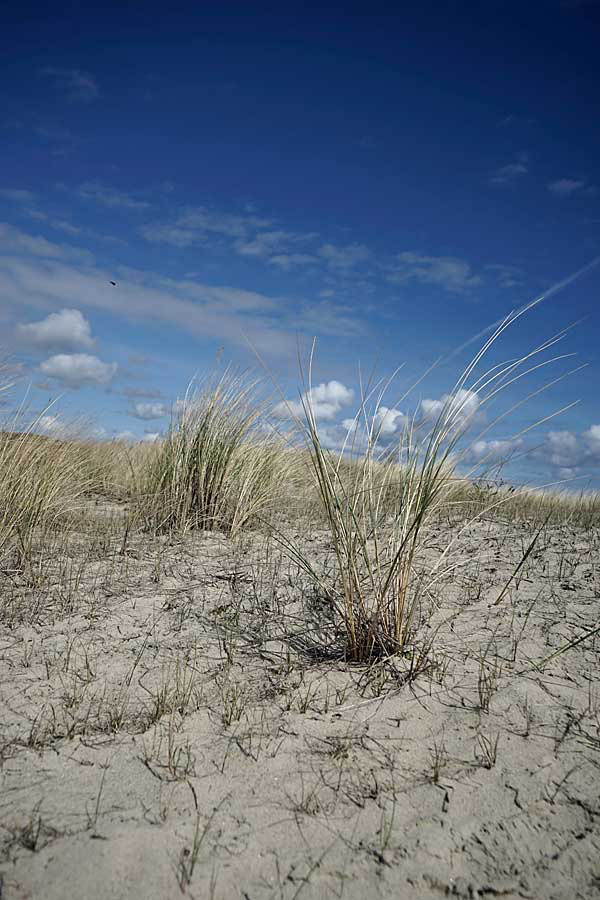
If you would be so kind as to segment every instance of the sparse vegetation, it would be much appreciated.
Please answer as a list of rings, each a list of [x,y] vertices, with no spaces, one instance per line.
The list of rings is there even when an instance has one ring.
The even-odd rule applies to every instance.
[[[259,429],[267,404],[252,405],[257,384],[228,373],[198,392],[190,391],[165,440],[145,446],[45,438],[12,423],[0,437],[2,480],[0,603],[0,768],[3,781],[0,876],[32,896],[41,896],[35,858],[43,859],[44,878],[52,878],[52,858],[67,867],[71,846],[90,837],[116,855],[140,827],[155,849],[145,862],[164,879],[164,894],[225,897],[251,885],[248,896],[324,897],[324,883],[338,878],[347,898],[366,896],[365,872],[376,872],[389,895],[402,896],[409,878],[419,896],[440,895],[425,878],[435,844],[436,880],[450,894],[456,855],[438,841],[440,824],[469,850],[470,876],[489,892],[507,892],[505,874],[522,864],[507,829],[519,821],[579,849],[577,874],[558,858],[555,871],[585,894],[594,876],[593,842],[598,839],[599,707],[593,683],[600,649],[596,610],[600,590],[598,497],[536,493],[459,475],[466,393],[487,382],[487,397],[518,372],[514,363],[468,382],[462,375],[435,420],[411,417],[393,448],[382,437],[382,393],[366,388],[344,452],[325,447],[307,388],[300,446]],[[545,895],[549,854],[541,838],[522,895]],[[539,757],[545,770],[537,782],[529,770]]]

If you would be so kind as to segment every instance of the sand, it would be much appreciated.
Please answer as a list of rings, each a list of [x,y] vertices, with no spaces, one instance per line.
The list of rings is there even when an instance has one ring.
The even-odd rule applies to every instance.
[[[207,531],[176,541],[136,536],[126,546],[111,537],[79,566],[73,552],[71,579],[47,580],[42,589],[4,572],[0,654],[0,896],[5,900],[85,898],[239,898],[245,900],[332,898],[589,898],[600,896],[600,739],[599,636],[591,637],[540,666],[545,658],[597,625],[600,605],[600,531],[548,525],[535,550],[498,605],[494,605],[533,534],[532,523],[493,520],[471,525],[456,542],[455,567],[425,592],[418,616],[415,655],[369,665],[347,665],[327,606],[272,539],[252,532],[235,541]],[[302,542],[326,572],[331,569],[331,545],[325,530],[288,525],[288,535]],[[455,525],[430,527],[421,569],[430,572]]]

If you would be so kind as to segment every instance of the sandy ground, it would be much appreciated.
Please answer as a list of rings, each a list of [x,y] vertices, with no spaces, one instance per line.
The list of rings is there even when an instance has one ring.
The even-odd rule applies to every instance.
[[[459,568],[442,576],[424,596],[417,623],[422,660],[399,658],[368,667],[344,664],[328,608],[272,539],[258,533],[234,542],[207,531],[179,541],[110,538],[79,565],[75,550],[68,566],[40,591],[5,572],[0,647],[0,895],[4,900],[84,898],[240,898],[244,900],[336,898],[584,898],[600,896],[600,638],[592,637],[539,667],[541,661],[597,624],[600,601],[600,532],[548,525],[536,549],[498,605],[493,605],[532,537],[528,523],[482,522],[465,530],[457,542]],[[324,571],[331,569],[331,547],[325,532],[298,526],[287,533],[304,543]],[[430,529],[422,570],[429,571],[447,540],[449,524]]]

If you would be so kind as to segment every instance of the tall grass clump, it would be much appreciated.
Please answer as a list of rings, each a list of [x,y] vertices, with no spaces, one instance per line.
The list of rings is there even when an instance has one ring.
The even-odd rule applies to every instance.
[[[302,417],[290,410],[308,451],[313,481],[318,492],[334,552],[333,577],[318,573],[300,545],[280,535],[278,540],[329,601],[344,637],[347,661],[366,661],[407,651],[415,638],[415,621],[423,584],[415,565],[424,542],[426,526],[451,502],[454,494],[464,492],[465,474],[457,475],[457,465],[468,459],[468,447],[525,401],[553,383],[533,391],[484,427],[468,446],[463,445],[464,435],[483,419],[482,410],[501,391],[528,374],[565,356],[533,361],[564,335],[555,335],[524,356],[497,364],[476,376],[485,355],[507,327],[528,308],[512,313],[496,328],[435,410],[435,418],[418,405],[413,415],[403,417],[403,426],[390,445],[386,431],[389,410],[382,403],[390,378],[377,395],[381,382],[370,390],[361,388],[361,406],[346,434],[341,450],[333,451],[323,445],[313,403],[312,373],[314,342],[310,357],[307,387],[303,369]],[[412,386],[398,402],[403,402],[416,385]]]
[[[15,566],[20,567],[31,560],[31,554],[35,541],[42,544],[50,535],[60,518],[73,508],[77,501],[84,496],[89,486],[79,464],[79,456],[70,442],[47,437],[35,433],[36,423],[19,431],[21,424],[17,418],[6,424],[0,435],[0,561],[3,566],[10,555]]]
[[[218,380],[212,379],[200,391],[189,387],[183,402],[174,411],[170,428],[164,440],[157,443],[141,474],[138,510],[147,526],[158,532],[172,531],[185,532],[191,529],[219,529],[232,535],[265,511],[283,484],[292,461],[283,444],[261,432],[260,421],[265,405],[255,399],[259,381],[250,381],[228,369]]]

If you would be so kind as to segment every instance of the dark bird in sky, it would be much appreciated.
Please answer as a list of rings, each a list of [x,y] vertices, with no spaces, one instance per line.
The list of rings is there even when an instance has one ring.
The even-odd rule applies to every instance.
[[[116,282],[112,281],[111,281],[108,283],[114,286],[116,286]]]

